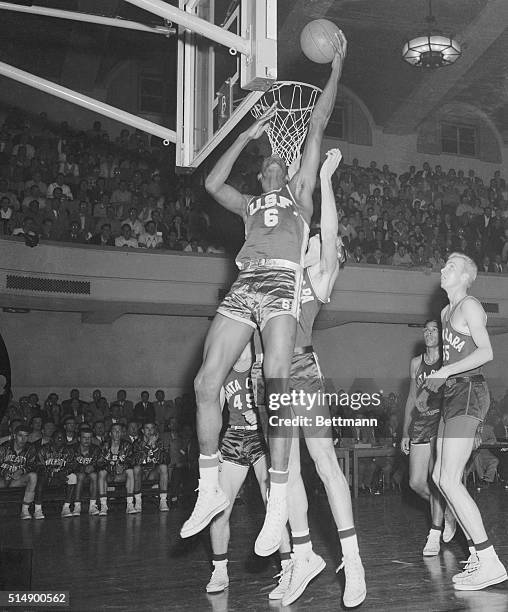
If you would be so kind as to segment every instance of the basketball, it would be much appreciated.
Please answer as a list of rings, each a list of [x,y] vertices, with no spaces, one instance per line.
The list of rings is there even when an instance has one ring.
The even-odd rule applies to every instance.
[[[331,21],[324,19],[318,19],[310,22],[303,28],[300,37],[300,42],[301,48],[306,57],[312,61],[318,63],[330,63],[333,59],[337,46],[341,44],[340,29]]]

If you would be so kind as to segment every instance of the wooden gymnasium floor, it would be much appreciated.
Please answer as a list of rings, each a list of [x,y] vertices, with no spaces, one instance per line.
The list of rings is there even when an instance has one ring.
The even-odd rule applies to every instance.
[[[229,611],[250,612],[278,609],[281,605],[269,602],[267,597],[276,569],[274,559],[256,560],[252,554],[253,543],[262,519],[260,500],[253,498],[247,505],[237,505],[233,511],[230,553],[230,588],[222,595],[206,596],[204,587],[210,576],[206,534],[183,544],[177,537],[178,529],[190,510],[181,508],[161,515],[154,504],[146,501],[143,515],[126,516],[121,505],[114,505],[107,518],[84,515],[80,518],[62,519],[56,514],[58,507],[49,507],[45,521],[20,521],[12,512],[1,520],[0,537],[3,546],[34,548],[32,589],[70,590],[73,611],[154,611],[159,610],[224,612]],[[457,536],[452,543],[443,547],[438,558],[422,559],[421,552],[428,529],[423,511],[409,495],[388,493],[382,496],[360,497],[355,504],[356,522],[367,579],[368,595],[361,611],[448,611],[495,612],[508,611],[508,583],[479,592],[455,592],[451,586],[451,576],[459,568],[458,562],[466,557],[463,539]],[[315,611],[342,610],[340,578],[334,573],[339,561],[337,537],[325,498],[314,498],[309,515],[315,550],[325,558],[327,567],[298,601],[284,611]],[[490,534],[501,558],[508,563],[508,491],[497,488],[476,494]]]

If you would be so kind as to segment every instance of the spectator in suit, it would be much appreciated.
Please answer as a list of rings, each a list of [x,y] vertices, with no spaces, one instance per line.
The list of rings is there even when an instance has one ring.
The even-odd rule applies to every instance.
[[[165,400],[165,395],[164,391],[160,389],[156,391],[155,396],[156,400],[153,404],[155,417],[155,421],[159,429],[159,433],[161,434],[165,431],[165,427],[169,420],[170,416],[170,410],[172,406],[172,402]]]
[[[380,248],[376,248],[373,254],[369,255],[367,259],[367,263],[370,264],[383,265],[387,265],[386,257],[383,254]]]
[[[75,419],[76,423],[80,424],[85,421],[85,415],[86,403],[82,402],[79,399],[75,398],[70,400],[70,403],[63,408],[63,415],[64,421],[67,416],[71,416]]]
[[[149,395],[148,391],[141,391],[141,401],[135,404],[134,411],[134,418],[137,422],[142,423],[151,422],[155,422],[155,414],[153,404],[149,400]]]
[[[89,241],[90,244],[101,246],[115,246],[115,242],[113,236],[112,237],[111,224],[109,223],[103,223],[100,228],[100,232],[92,236]]]
[[[125,390],[121,389],[117,391],[117,398],[115,403],[120,407],[120,418],[123,418],[129,421],[133,418],[133,402],[127,399],[127,394]]]

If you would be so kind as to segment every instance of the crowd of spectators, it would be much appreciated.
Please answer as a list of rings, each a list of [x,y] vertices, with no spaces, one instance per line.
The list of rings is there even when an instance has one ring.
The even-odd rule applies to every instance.
[[[357,263],[401,266],[439,271],[450,253],[457,251],[466,253],[475,261],[480,272],[507,273],[508,249],[508,191],[505,180],[497,170],[487,185],[472,169],[467,172],[452,169],[445,171],[437,164],[433,170],[426,161],[421,169],[412,166],[398,177],[386,164],[379,168],[374,160],[367,168],[360,166],[356,158],[351,165],[341,165],[336,175],[335,194],[339,219],[339,233],[348,244],[352,260]]]
[[[66,123],[52,124],[43,112],[38,116],[30,116],[11,109],[0,129],[0,234],[18,236],[35,245],[40,240],[46,240],[124,248],[162,249],[191,252],[223,252],[210,228],[210,219],[203,204],[203,192],[176,175],[167,146],[163,147],[159,139],[149,137],[141,131],[122,130],[119,137],[112,139],[97,120],[89,131],[75,131]]]
[[[243,232],[240,222],[212,202],[200,185],[176,174],[169,148],[138,130],[123,129],[117,138],[112,139],[97,120],[89,131],[75,131],[67,124],[53,125],[43,113],[31,117],[12,109],[0,130],[0,234],[19,236],[31,244],[47,240],[123,248],[163,249],[199,253],[237,252]],[[486,182],[473,170],[443,170],[438,164],[432,169],[427,161],[420,170],[413,166],[398,176],[385,164],[380,169],[375,161],[365,168],[354,158],[351,164],[342,163],[335,177],[335,194],[339,219],[339,232],[349,247],[351,262],[439,271],[449,253],[455,251],[465,252],[474,259],[480,272],[507,273],[508,251],[508,190],[499,170]],[[263,159],[254,145],[241,154],[228,181],[243,193],[257,195],[259,191],[258,173]],[[319,205],[315,217],[319,218]]]

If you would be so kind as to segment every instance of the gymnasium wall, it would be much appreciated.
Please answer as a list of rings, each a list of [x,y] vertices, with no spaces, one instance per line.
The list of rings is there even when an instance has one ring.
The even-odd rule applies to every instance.
[[[142,315],[126,315],[111,324],[83,324],[79,314],[69,313],[32,312],[25,314],[0,313],[0,329],[10,356],[14,397],[34,391],[44,398],[53,390],[65,399],[71,387],[79,387],[85,400],[96,387],[111,399],[119,388],[127,388],[130,399],[137,399],[142,389],[148,389],[152,395],[157,388],[163,388],[171,398],[192,387],[192,381],[200,362],[203,342],[210,323],[207,318]],[[366,392],[383,391],[387,393],[394,391],[405,393],[409,360],[420,347],[421,329],[396,324],[353,323],[314,332],[314,344],[319,354],[323,374],[330,379],[328,386],[349,391],[361,390]],[[496,398],[501,395],[508,386],[505,365],[508,361],[508,334],[492,337],[496,360],[486,368]]]

